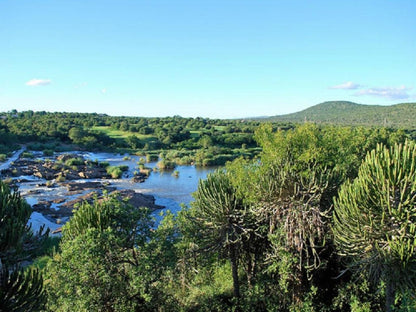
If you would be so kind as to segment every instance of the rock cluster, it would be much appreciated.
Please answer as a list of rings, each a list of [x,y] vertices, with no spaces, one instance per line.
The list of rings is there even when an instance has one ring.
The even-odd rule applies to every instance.
[[[41,213],[47,218],[55,221],[59,220],[66,219],[72,215],[75,208],[85,201],[91,203],[95,200],[103,198],[104,194],[114,194],[122,200],[126,200],[131,205],[138,208],[142,207],[146,207],[152,210],[160,209],[165,207],[155,204],[154,196],[138,193],[133,190],[117,190],[108,181],[111,177],[107,172],[105,166],[97,162],[93,162],[85,159],[80,155],[69,154],[65,154],[52,159],[45,160],[27,159],[17,159],[9,168],[2,171],[2,177],[22,177],[24,178],[15,179],[13,183],[20,183],[29,181],[25,177],[34,176],[48,181],[38,184],[39,187],[47,187],[52,188],[58,186],[58,184],[67,188],[67,195],[57,198],[42,199],[32,206],[33,210]],[[148,175],[146,172],[135,172],[132,181],[138,183],[144,182]],[[29,194],[42,194],[42,190],[38,189],[29,190]]]

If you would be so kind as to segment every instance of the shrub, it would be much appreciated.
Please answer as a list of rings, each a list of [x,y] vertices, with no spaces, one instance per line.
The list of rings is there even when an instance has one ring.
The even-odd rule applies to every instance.
[[[84,160],[82,158],[78,157],[76,158],[72,158],[65,161],[65,165],[72,167],[73,166],[77,166],[82,165],[84,164]]]
[[[147,162],[151,162],[158,161],[159,158],[158,155],[152,154],[146,154],[146,160]]]
[[[164,170],[170,169],[174,169],[176,167],[176,163],[175,162],[163,159],[157,163],[158,168]]]
[[[30,152],[23,152],[21,156],[23,158],[34,158],[34,155]]]
[[[123,172],[127,171],[128,170],[128,166],[123,165],[121,166],[110,166],[106,167],[106,170],[109,175],[114,179],[117,179],[121,177]]]
[[[120,168],[113,166],[108,166],[106,169],[107,173],[114,179],[120,178],[122,174],[122,170],[121,172]]]
[[[193,163],[193,159],[189,156],[184,156],[176,160],[179,165],[188,165]]]

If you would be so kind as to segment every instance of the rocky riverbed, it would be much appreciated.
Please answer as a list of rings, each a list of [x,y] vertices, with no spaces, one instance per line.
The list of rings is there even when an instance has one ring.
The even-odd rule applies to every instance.
[[[121,189],[119,183],[112,184],[120,179],[113,179],[106,169],[108,163],[90,159],[82,153],[59,154],[55,156],[45,157],[41,154],[35,154],[30,158],[21,157],[26,155],[19,150],[19,157],[1,170],[1,179],[9,182],[12,186],[17,188],[32,206],[34,214],[38,219],[42,216],[52,223],[54,229],[59,227],[69,219],[74,209],[84,201],[89,202],[107,195],[113,195],[118,197],[122,200],[126,200],[136,208],[146,207],[154,211],[165,207],[155,204],[155,196],[144,194],[133,189]],[[138,170],[126,170],[123,178],[128,179],[133,183],[143,183],[147,178],[149,173]]]

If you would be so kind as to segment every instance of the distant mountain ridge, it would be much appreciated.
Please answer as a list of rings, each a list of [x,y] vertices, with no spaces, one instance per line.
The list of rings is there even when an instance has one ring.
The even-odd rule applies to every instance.
[[[416,129],[416,103],[404,103],[387,106],[377,105],[367,105],[344,101],[328,101],[313,106],[299,112],[295,113],[264,118],[263,121],[284,122],[292,122],[297,123],[306,121],[319,123],[348,125],[361,126],[379,126],[395,128],[412,129]]]

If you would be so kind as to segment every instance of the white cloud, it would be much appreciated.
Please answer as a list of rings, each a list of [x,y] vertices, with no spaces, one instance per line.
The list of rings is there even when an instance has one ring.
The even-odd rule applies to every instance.
[[[347,90],[358,89],[363,86],[360,86],[362,85],[350,81],[337,85],[330,87],[330,89],[343,89]]]
[[[382,97],[395,100],[400,99],[406,99],[410,98],[408,91],[412,89],[404,86],[399,86],[401,87],[377,87],[365,89],[359,91],[354,94],[361,96],[364,95],[368,95],[373,96]]]
[[[106,87],[105,89],[104,87],[101,91],[101,93],[105,94],[107,91]]]
[[[32,79],[27,82],[26,83],[27,86],[43,86],[48,85],[52,83],[52,81],[48,79]]]

